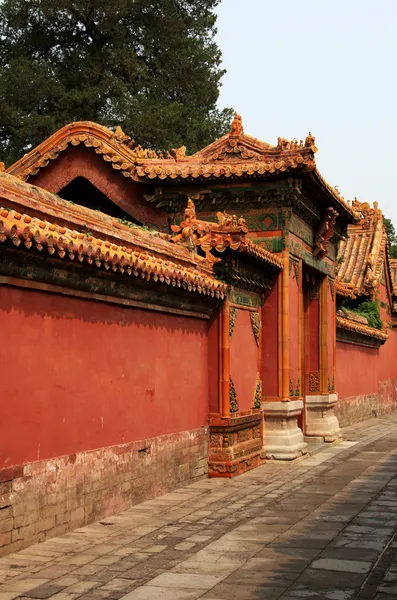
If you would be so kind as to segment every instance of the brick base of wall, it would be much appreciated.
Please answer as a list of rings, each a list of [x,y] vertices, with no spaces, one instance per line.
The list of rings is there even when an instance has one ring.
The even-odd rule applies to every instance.
[[[363,395],[339,399],[335,407],[335,413],[339,421],[341,427],[347,426],[366,419],[382,415],[397,410],[397,380],[379,382],[379,390],[378,394]]]
[[[0,470],[0,556],[54,536],[59,535],[105,517],[116,514],[140,502],[150,499],[203,476],[208,473],[208,428],[204,427],[197,430],[161,436],[136,442],[31,463]]]

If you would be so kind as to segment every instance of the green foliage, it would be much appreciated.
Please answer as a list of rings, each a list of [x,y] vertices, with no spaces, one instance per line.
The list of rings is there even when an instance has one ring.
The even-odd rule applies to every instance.
[[[122,217],[124,218],[118,218],[117,220],[119,223],[131,228],[137,227],[135,224],[128,220],[127,216]]]
[[[383,220],[389,244],[389,253],[391,258],[397,258],[397,237],[394,226],[390,219],[384,218]]]
[[[221,53],[214,40],[216,19],[214,9],[220,0],[77,0],[5,0],[0,6],[0,157],[10,163],[64,125],[74,120],[93,120],[109,126],[119,124],[144,147],[165,149],[186,145],[189,153],[195,151],[224,133],[230,125],[232,109],[218,110],[216,106],[222,76]]]
[[[85,237],[91,237],[93,236],[93,232],[88,228],[85,226],[82,232],[83,233]]]
[[[382,322],[381,320],[379,303],[375,301],[371,301],[367,300],[362,302],[355,308],[349,308],[348,310],[362,316],[366,317],[368,321],[368,325],[373,328],[382,329]]]

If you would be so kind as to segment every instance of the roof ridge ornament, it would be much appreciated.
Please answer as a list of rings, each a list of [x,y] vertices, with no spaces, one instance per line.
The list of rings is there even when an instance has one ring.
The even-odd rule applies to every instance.
[[[313,249],[313,254],[317,259],[321,260],[325,258],[327,254],[327,244],[334,234],[334,225],[339,214],[333,207],[328,207],[325,211],[316,231]]]
[[[191,251],[197,251],[198,246],[202,249],[208,262],[212,264],[221,260],[220,258],[214,256],[211,252],[212,249],[222,252],[229,248],[233,250],[237,250],[243,245],[247,243],[246,235],[248,232],[248,227],[244,218],[229,214],[225,211],[216,213],[217,222],[204,221],[197,218],[194,202],[189,198],[184,214],[184,220],[178,225],[171,225],[172,232],[178,234],[171,239],[175,243],[181,243]]]
[[[120,144],[127,144],[128,141],[128,147],[131,147],[134,143],[134,138],[133,140],[131,136],[126,135],[120,125],[117,125],[111,137],[113,140]]]
[[[242,117],[236,112],[235,111],[233,122],[232,120],[231,129],[229,135],[232,137],[237,137],[244,133],[244,131],[242,121]]]
[[[351,206],[355,214],[357,220],[365,219],[369,217],[374,217],[378,219],[383,217],[383,212],[377,207],[379,206],[377,201],[374,201],[372,208],[368,202],[360,202],[356,197],[351,201]]]

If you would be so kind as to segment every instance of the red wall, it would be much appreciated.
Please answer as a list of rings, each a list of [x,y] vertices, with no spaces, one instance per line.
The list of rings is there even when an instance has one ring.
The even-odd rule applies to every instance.
[[[392,380],[397,378],[397,330],[388,329],[389,337],[385,344],[379,348],[379,377],[380,381]]]
[[[335,302],[331,291],[329,283],[327,286],[327,345],[328,367],[328,375],[330,383],[332,383],[332,378],[337,375],[334,373],[335,353],[336,320],[335,317]]]
[[[213,316],[209,324],[208,337],[208,373],[209,413],[220,413],[219,398],[219,379],[220,375],[219,370],[219,314],[217,311]]]
[[[1,378],[0,467],[143,439],[149,437],[197,428],[206,424],[208,408],[208,364],[207,321],[85,300],[2,286],[0,290],[0,324],[2,335],[0,350]]]
[[[294,269],[291,269],[289,280],[289,353],[290,379],[292,383],[293,389],[295,391],[298,380],[300,359],[299,354],[299,325],[300,321],[299,306],[299,287],[295,275]]]
[[[249,310],[237,310],[237,318],[230,344],[230,374],[234,383],[236,391],[239,406],[239,410],[247,410],[251,409],[253,404],[258,370],[258,348],[255,339],[251,323],[250,314]]]
[[[70,147],[62,153],[46,167],[40,170],[36,176],[31,178],[29,182],[56,194],[77,177],[84,177],[123,210],[143,224],[155,226],[161,229],[167,225],[167,218],[164,212],[145,200],[143,194],[153,195],[153,190],[149,185],[138,184],[130,179],[125,178],[120,171],[116,171],[98,155],[95,152],[93,148],[89,150],[83,146],[78,147]]]
[[[340,399],[356,396],[375,394],[378,392],[379,373],[379,353],[378,349],[355,345],[341,342],[337,342],[337,375],[336,388]]]
[[[273,397],[278,397],[278,286],[276,283],[266,298],[262,310],[262,387],[263,395]]]

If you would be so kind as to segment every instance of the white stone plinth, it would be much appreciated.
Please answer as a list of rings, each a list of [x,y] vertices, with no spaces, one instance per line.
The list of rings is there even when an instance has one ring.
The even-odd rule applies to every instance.
[[[287,460],[291,460],[300,456],[307,452],[307,445],[304,440],[302,431],[298,426],[297,419],[301,415],[303,408],[303,401],[299,400],[266,402],[262,404],[264,416],[264,449],[268,458]]]
[[[334,408],[338,398],[336,393],[331,394],[315,395],[310,395],[306,396],[306,436],[321,437],[327,442],[333,442],[341,438],[341,432],[338,420],[334,413]]]

